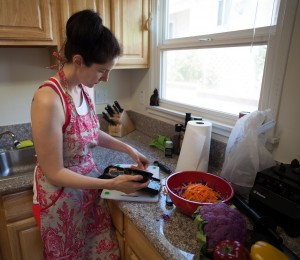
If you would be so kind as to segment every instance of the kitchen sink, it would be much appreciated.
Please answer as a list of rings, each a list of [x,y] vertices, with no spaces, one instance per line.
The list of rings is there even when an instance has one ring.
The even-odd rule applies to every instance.
[[[28,148],[24,148],[19,150],[2,150],[0,153],[0,178],[3,177],[15,175],[24,173],[33,172],[34,168],[36,164],[36,155],[35,150],[32,146]]]

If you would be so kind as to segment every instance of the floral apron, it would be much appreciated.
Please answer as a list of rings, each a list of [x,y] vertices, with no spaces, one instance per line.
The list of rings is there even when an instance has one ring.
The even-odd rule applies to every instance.
[[[44,259],[54,260],[61,259],[92,259],[119,259],[119,251],[118,244],[107,205],[104,200],[100,198],[101,190],[81,189],[54,186],[48,182],[39,165],[35,168],[34,203],[35,214],[38,224],[40,220],[40,227],[43,246],[43,253]],[[94,177],[98,177],[100,174],[92,157],[92,152],[90,148],[96,145],[98,137],[99,122],[90,98],[83,85],[81,87],[89,107],[89,112],[83,116],[78,114],[71,97],[62,87],[55,78],[51,78],[40,87],[48,86],[55,90],[59,95],[64,106],[66,117],[66,121],[63,127],[63,148],[64,166],[78,174]]]

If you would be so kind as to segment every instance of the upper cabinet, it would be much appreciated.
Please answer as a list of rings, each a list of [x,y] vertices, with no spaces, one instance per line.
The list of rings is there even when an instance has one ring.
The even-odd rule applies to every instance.
[[[49,0],[0,0],[0,45],[15,46],[15,45],[32,46],[37,46],[41,45],[46,46],[57,45],[56,36],[56,32],[54,28],[54,20],[56,22],[55,1]]]
[[[149,34],[150,0],[25,0],[0,0],[0,46],[53,46],[59,50],[62,49],[65,39],[65,28],[68,18],[74,13],[81,10],[88,9],[94,10],[100,14],[104,25],[112,30],[121,45],[122,53],[116,68],[149,68]]]
[[[122,56],[117,64],[117,68],[145,68],[149,67],[149,38],[150,4],[150,0],[111,0],[111,29],[121,44],[122,52]]]
[[[59,3],[59,12],[61,17],[60,22],[61,20],[60,26],[59,33],[60,31],[59,39],[60,39],[58,48],[62,47],[65,40],[65,29],[67,21],[70,16],[76,12],[86,9],[90,9],[95,11],[99,13],[102,18],[103,23],[106,27],[110,28],[111,21],[110,10],[110,0],[60,0]]]

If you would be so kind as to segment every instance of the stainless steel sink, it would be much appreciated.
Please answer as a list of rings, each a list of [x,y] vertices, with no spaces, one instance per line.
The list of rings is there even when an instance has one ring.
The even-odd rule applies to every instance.
[[[24,148],[19,150],[5,150],[0,152],[0,177],[3,177],[30,172],[30,171],[33,172],[36,162],[36,156],[35,149],[32,147],[28,148]]]

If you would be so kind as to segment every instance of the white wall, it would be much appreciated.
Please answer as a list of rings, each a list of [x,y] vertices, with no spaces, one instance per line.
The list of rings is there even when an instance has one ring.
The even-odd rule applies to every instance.
[[[103,104],[96,104],[96,112],[99,114],[106,110],[104,108],[107,104],[113,105],[116,99],[125,110],[132,110],[132,102],[131,98],[133,85],[132,82],[133,74],[134,70],[111,70],[109,77],[109,81],[105,83],[100,83],[99,85],[95,86],[95,90],[101,88],[105,90],[107,94],[107,103]]]
[[[13,124],[26,123],[30,122],[30,107],[33,94],[37,87],[54,72],[46,68],[49,64],[49,52],[47,48],[5,48],[1,47],[0,52],[0,125],[9,125]]]
[[[280,105],[280,107],[276,131],[276,135],[280,137],[280,144],[275,148],[274,155],[275,159],[282,162],[289,163],[291,160],[296,158],[300,160],[300,113],[300,50],[299,52],[300,44],[300,5],[298,5],[298,9],[289,56]]]
[[[46,67],[50,65],[50,56],[48,48],[10,48],[0,47],[0,126],[12,125],[30,122],[30,110],[31,102],[34,92],[42,82],[56,73],[56,70],[47,69]],[[132,70],[115,70],[110,73],[110,79],[108,83],[101,83],[95,88],[105,87],[107,91],[108,102],[112,104],[117,99],[125,109],[131,109]],[[96,105],[97,113],[101,113],[104,109],[105,105]]]

